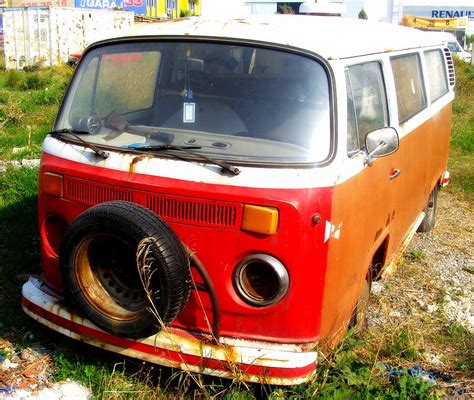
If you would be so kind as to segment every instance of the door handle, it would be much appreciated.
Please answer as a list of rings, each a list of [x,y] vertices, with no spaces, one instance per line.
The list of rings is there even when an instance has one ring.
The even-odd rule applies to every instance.
[[[400,170],[395,168],[391,168],[390,173],[390,180],[394,179],[399,176],[401,171]]]

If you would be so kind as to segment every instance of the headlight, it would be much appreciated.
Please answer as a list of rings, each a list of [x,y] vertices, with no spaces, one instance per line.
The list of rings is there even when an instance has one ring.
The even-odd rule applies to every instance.
[[[237,266],[234,276],[234,284],[237,292],[244,301],[254,306],[266,306],[274,304],[280,301],[287,293],[289,286],[289,275],[282,263],[272,256],[264,254],[256,254],[246,258]]]

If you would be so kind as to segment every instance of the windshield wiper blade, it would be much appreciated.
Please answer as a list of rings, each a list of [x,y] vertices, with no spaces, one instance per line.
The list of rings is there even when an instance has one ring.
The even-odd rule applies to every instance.
[[[72,136],[80,142],[86,147],[92,150],[96,154],[102,158],[107,159],[110,155],[109,153],[99,148],[93,144],[86,141],[77,135],[88,134],[90,133],[86,131],[75,130],[64,128],[66,129],[54,130],[48,133],[52,135],[60,137],[65,134]]]
[[[130,149],[141,151],[164,151],[171,150],[182,151],[213,164],[217,165],[226,171],[230,172],[235,175],[239,175],[241,171],[236,167],[225,162],[219,161],[208,157],[200,153],[195,152],[191,150],[202,148],[199,146],[179,146],[168,144],[162,144],[164,145],[146,146],[139,147],[133,146],[128,146],[129,150]]]
[[[134,145],[126,147],[129,149],[141,150],[148,151],[153,151],[174,150],[185,150],[200,149],[203,147],[199,146],[180,146],[167,144],[164,144],[160,145],[152,145],[138,146]]]

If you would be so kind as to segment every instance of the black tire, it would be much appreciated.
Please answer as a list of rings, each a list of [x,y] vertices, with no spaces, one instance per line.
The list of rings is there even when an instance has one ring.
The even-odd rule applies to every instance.
[[[188,259],[179,240],[169,226],[150,210],[136,204],[123,201],[114,201],[100,204],[90,208],[76,218],[67,230],[62,242],[60,254],[60,266],[65,283],[66,293],[86,315],[92,321],[106,331],[118,336],[134,338],[145,337],[155,333],[175,319],[185,306],[189,297],[191,280]],[[151,271],[147,295],[142,282],[137,260],[137,250],[140,243],[147,243],[147,254],[146,259]]]
[[[425,216],[418,228],[416,232],[429,232],[433,229],[435,225],[435,221],[437,206],[437,201],[439,188],[440,187],[436,186],[430,194],[428,201],[423,211],[425,212]]]
[[[370,268],[364,281],[364,285],[363,287],[357,303],[352,313],[351,318],[349,322],[349,329],[355,329],[360,332],[367,330],[367,310],[370,297],[371,288],[372,284],[372,269]]]

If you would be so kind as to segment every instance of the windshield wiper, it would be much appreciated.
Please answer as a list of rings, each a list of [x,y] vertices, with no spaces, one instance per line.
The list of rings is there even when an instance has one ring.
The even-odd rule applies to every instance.
[[[217,165],[226,171],[230,172],[235,175],[239,175],[241,171],[236,167],[224,162],[212,159],[200,153],[195,152],[191,150],[202,148],[199,146],[179,146],[168,144],[162,144],[164,145],[144,146],[140,147],[132,146],[128,146],[129,150],[130,149],[141,151],[146,151],[155,152],[171,150],[182,151],[213,164]]]
[[[108,140],[116,138],[119,135],[125,132],[129,132],[137,134],[148,138],[152,138],[160,141],[164,143],[171,143],[174,139],[174,134],[161,131],[155,127],[152,127],[144,125],[135,125],[129,124],[127,120],[118,113],[114,111],[107,116],[105,123],[107,127],[115,129],[117,133],[111,133],[104,137],[105,140]]]
[[[93,144],[86,141],[77,135],[88,134],[90,133],[86,131],[75,130],[64,128],[66,129],[54,130],[48,133],[52,135],[61,138],[65,134],[72,136],[80,142],[86,147],[92,150],[96,154],[102,158],[107,159],[110,155],[109,153],[99,148]]]

